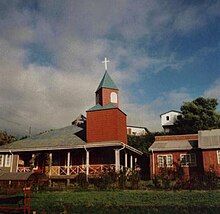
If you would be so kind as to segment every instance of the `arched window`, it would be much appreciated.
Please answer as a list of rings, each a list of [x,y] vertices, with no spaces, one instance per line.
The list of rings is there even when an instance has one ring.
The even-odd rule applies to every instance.
[[[117,103],[117,93],[113,92],[111,92],[111,102],[113,103]]]

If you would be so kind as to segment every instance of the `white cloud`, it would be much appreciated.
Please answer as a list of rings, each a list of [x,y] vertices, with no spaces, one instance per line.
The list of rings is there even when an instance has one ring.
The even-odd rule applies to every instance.
[[[165,93],[165,92],[159,95],[157,99],[154,100],[150,103],[143,103],[141,104],[131,103],[131,101],[126,93],[123,93],[123,102],[122,109],[124,109],[128,116],[128,123],[131,125],[136,125],[143,126],[147,127],[150,131],[161,131],[162,129],[160,119],[160,114],[170,110],[180,110],[180,108],[183,103],[183,102],[192,100],[192,98],[186,88],[181,88],[179,89],[173,90]]]
[[[204,6],[195,6],[181,7],[181,4],[171,1],[167,3],[153,0],[148,1],[118,0],[74,1],[70,0],[66,1],[40,0],[36,11],[27,7],[23,9],[18,7],[17,3],[0,3],[1,15],[0,25],[1,29],[0,36],[0,104],[0,121],[3,121],[0,128],[17,130],[24,133],[30,125],[39,129],[46,129],[68,125],[74,117],[91,107],[94,103],[94,93],[105,69],[100,62],[104,57],[109,57],[111,61],[109,68],[111,75],[122,91],[133,83],[140,81],[140,73],[159,72],[167,67],[178,70],[184,63],[175,59],[175,55],[165,52],[163,56],[155,55],[154,57],[149,54],[148,50],[144,51],[136,49],[136,41],[141,38],[146,46],[154,39],[162,40],[164,35],[173,35],[176,31],[188,33],[196,27],[201,27],[207,24],[207,16],[218,16],[214,7],[210,7],[204,15],[200,12],[204,11]],[[127,97],[122,99],[122,105],[126,107],[129,118],[129,123],[141,125],[147,125],[150,130],[159,128],[159,112],[162,106],[166,105],[172,108],[182,101],[189,97],[188,92],[181,89],[163,95],[150,104],[132,104],[129,100],[134,94],[130,91],[125,93]],[[51,54],[55,61],[55,65],[41,66],[34,62],[30,62],[28,57],[31,50],[27,50],[25,46],[33,43],[41,45]],[[138,117],[137,112],[142,113]]]
[[[220,100],[220,79],[217,79],[211,87],[204,92],[204,96],[206,97],[210,97],[217,98],[219,102]]]

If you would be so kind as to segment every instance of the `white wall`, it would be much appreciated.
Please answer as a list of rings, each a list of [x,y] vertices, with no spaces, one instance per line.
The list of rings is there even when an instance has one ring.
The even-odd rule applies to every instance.
[[[129,127],[128,125],[127,129],[127,133],[133,135],[137,135],[138,136],[147,134],[146,130],[143,128],[133,127]]]
[[[182,115],[181,113],[173,111],[171,111],[166,113],[162,115],[161,116],[161,125],[163,126],[170,125],[174,125],[175,121],[177,120],[177,116]]]

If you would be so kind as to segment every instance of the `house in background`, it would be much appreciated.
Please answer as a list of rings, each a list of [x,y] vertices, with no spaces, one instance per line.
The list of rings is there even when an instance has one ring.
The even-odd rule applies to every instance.
[[[151,177],[159,174],[161,169],[165,168],[175,170],[180,167],[183,169],[183,173],[185,178],[189,178],[193,176],[203,174],[202,157],[201,152],[198,148],[198,134],[187,134],[189,135],[155,136],[155,142],[150,146],[149,151],[151,152],[150,163],[150,167]]]
[[[201,148],[202,152],[203,161],[204,169],[205,171],[209,171],[211,170],[216,172],[219,178],[220,176],[220,129],[217,129],[213,130],[198,131],[199,141],[199,148]]]
[[[170,110],[170,111],[163,113],[160,115],[161,120],[161,124],[163,128],[165,133],[170,133],[175,125],[175,122],[180,119],[181,119],[183,115],[182,114],[181,112],[174,110]]]
[[[128,125],[127,128],[127,134],[130,135],[139,136],[146,135],[150,132],[149,131],[146,127],[136,126],[132,126]]]
[[[215,129],[213,130],[203,130],[198,132],[198,134],[174,135],[156,136],[155,141],[150,147],[149,150],[151,152],[150,163],[150,169],[151,177],[159,174],[161,169],[165,168],[175,170],[180,166],[183,170],[185,179],[196,176],[202,176],[205,172],[214,171],[219,178],[220,176],[220,129]]]
[[[132,170],[137,165],[141,166],[142,152],[128,145],[127,144],[126,114],[119,108],[119,91],[112,79],[106,71],[96,91],[96,105],[87,110],[87,117],[81,116],[71,123],[74,124],[60,129],[53,130],[5,145],[0,147],[0,168],[1,172],[26,172],[35,171],[47,174],[51,182],[58,180],[69,183],[80,173],[85,173],[88,178],[98,176],[104,171],[113,170],[117,172],[124,168]]]

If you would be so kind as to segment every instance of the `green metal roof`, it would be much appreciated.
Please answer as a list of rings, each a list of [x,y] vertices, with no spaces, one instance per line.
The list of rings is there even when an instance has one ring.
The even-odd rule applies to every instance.
[[[45,132],[41,134],[31,136],[31,137],[21,140],[13,142],[12,143],[1,146],[0,149],[7,149],[11,150],[16,149],[14,150],[31,149],[36,150],[38,149],[60,147],[62,148],[75,146],[80,145],[85,145],[86,143],[85,141],[80,138],[81,134],[82,131],[83,133],[83,129],[77,126],[73,125],[58,129],[57,129]]]
[[[96,91],[97,91],[101,88],[105,88],[114,89],[118,90],[117,86],[115,84],[112,79],[109,75],[107,71],[106,71]]]
[[[87,111],[87,112],[92,111],[105,110],[109,109],[113,109],[118,108],[111,103],[108,104],[104,106],[100,106],[102,105],[98,104],[94,106],[88,110]]]

